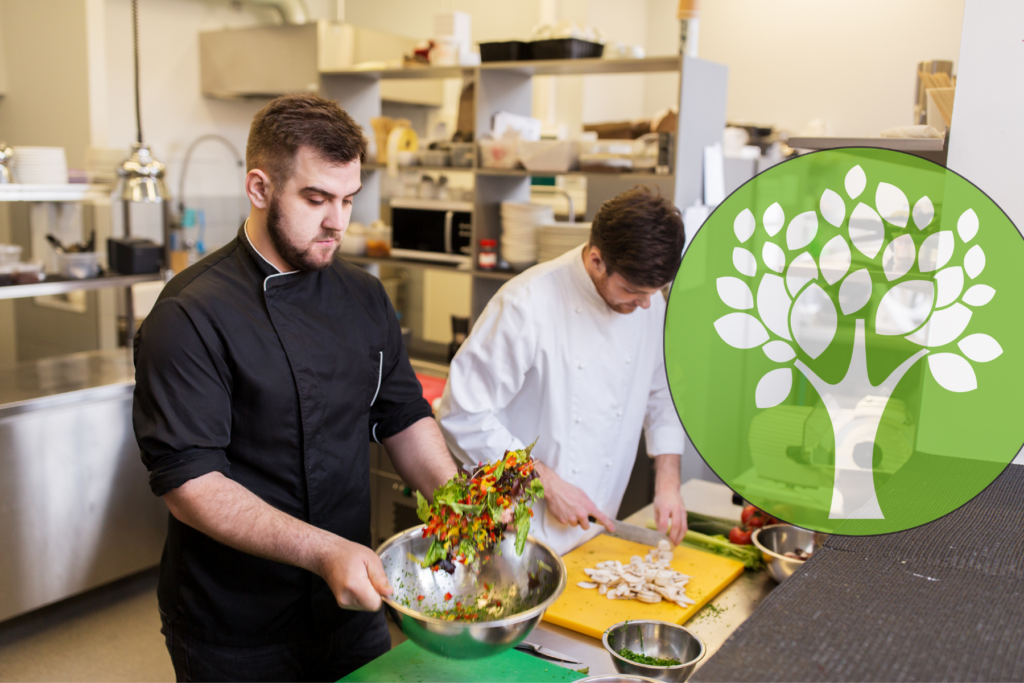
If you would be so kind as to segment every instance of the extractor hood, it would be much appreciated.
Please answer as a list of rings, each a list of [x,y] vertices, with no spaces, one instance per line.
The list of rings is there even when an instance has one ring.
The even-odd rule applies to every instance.
[[[348,24],[321,20],[301,25],[265,26],[204,32],[199,35],[201,83],[203,94],[210,97],[231,99],[275,97],[287,93],[321,90],[320,74],[347,70],[360,63],[374,61],[394,61],[412,52],[417,40]],[[442,102],[442,81],[430,79],[381,81],[381,100],[439,107]]]

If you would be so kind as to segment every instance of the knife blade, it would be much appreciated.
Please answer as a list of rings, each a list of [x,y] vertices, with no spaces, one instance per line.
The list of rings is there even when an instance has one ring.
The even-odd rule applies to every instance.
[[[542,646],[524,641],[515,646],[514,649],[547,659],[564,663],[569,664],[582,666],[582,662],[576,660],[566,655]]]
[[[620,521],[615,521],[615,531],[611,532],[606,529],[603,533],[610,536],[652,547],[657,547],[660,540],[668,540],[666,535],[656,531],[633,525]],[[589,520],[596,523],[596,519],[591,517]]]

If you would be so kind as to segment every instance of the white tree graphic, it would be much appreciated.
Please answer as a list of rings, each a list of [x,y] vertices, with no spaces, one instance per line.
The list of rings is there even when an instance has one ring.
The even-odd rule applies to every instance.
[[[957,247],[953,230],[938,231],[924,239],[918,249],[910,232],[897,235],[882,249],[886,236],[884,223],[906,230],[909,222],[923,231],[934,219],[934,208],[928,196],[921,197],[912,208],[903,190],[884,182],[878,184],[873,207],[858,201],[846,221],[847,204],[837,192],[827,188],[820,198],[819,209],[794,216],[785,231],[785,248],[766,240],[759,259],[742,245],[733,249],[733,264],[742,277],[718,277],[717,290],[722,302],[735,310],[713,323],[723,341],[739,350],[760,347],[770,360],[783,366],[765,373],[755,388],[755,405],[763,410],[781,404],[792,391],[793,367],[805,376],[824,402],[835,436],[835,473],[830,514],[831,519],[884,519],[876,495],[870,454],[885,405],[907,370],[927,355],[929,370],[938,384],[950,392],[968,392],[977,388],[977,377],[970,362],[989,362],[1003,352],[993,337],[978,333],[961,338],[972,318],[972,307],[983,306],[993,299],[995,289],[980,283],[965,289],[965,275],[973,282],[985,268],[985,253],[977,243],[966,251],[961,265],[948,265]],[[876,288],[885,290],[875,312],[875,333],[903,337],[922,347],[876,386],[869,382],[864,310]],[[828,384],[804,363],[803,356],[812,361],[826,351],[836,335],[839,315],[855,318],[853,352],[846,374],[838,384]],[[781,206],[775,202],[763,213],[761,225],[770,238],[780,233],[787,219]],[[734,217],[734,232],[741,245],[747,243],[756,231],[756,218],[748,208]],[[972,208],[960,215],[956,231],[965,246],[979,233],[979,218]],[[841,231],[820,250],[817,260],[806,249],[818,234],[819,218]],[[846,173],[846,195],[855,202],[868,182],[859,164]],[[864,419],[854,420],[855,408],[867,400],[877,408],[867,424],[870,441],[864,458]],[[882,252],[881,272],[872,277],[877,268],[856,267],[850,245],[871,262]],[[933,354],[929,351],[958,341],[957,348]],[[828,293],[838,287],[839,312]],[[764,270],[754,292],[752,286],[762,265]]]

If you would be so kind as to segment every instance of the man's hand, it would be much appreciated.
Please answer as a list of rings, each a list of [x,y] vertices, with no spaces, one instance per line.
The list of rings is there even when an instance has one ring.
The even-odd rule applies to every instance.
[[[536,468],[544,488],[544,497],[548,510],[560,523],[572,526],[580,526],[585,530],[589,530],[588,516],[592,516],[609,531],[614,531],[614,522],[604,514],[582,490],[560,478],[557,474],[543,463],[538,462]]]
[[[680,491],[680,456],[676,454],[663,454],[655,457],[655,487],[654,508],[657,530],[661,533],[669,532],[669,539],[674,546],[681,542],[687,530],[686,512]]]
[[[378,611],[382,605],[381,596],[393,594],[385,574],[382,563],[378,555],[368,548],[335,536],[324,552],[316,571],[329,585],[341,608],[359,611]]]

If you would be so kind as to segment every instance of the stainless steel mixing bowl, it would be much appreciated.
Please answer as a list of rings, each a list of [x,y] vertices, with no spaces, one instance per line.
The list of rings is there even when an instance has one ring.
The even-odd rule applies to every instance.
[[[787,524],[775,524],[758,529],[752,536],[752,542],[760,550],[770,576],[780,583],[791,576],[806,562],[786,557],[783,553],[795,551],[798,547],[811,554],[822,545],[827,535]]]
[[[422,538],[423,525],[405,531],[386,541],[378,550],[394,594],[384,598],[385,607],[406,636],[425,649],[449,658],[472,659],[491,656],[511,648],[523,640],[540,621],[545,611],[562,593],[566,584],[566,569],[560,557],[545,544],[530,537],[521,556],[516,556],[514,536],[507,535],[493,557],[483,564],[478,576],[458,562],[454,574],[422,568],[416,558],[424,558],[431,543],[431,538]],[[424,611],[452,607],[456,601],[473,601],[484,591],[484,584],[515,607],[490,622],[456,622],[425,616]],[[451,594],[451,600],[443,599],[446,594]]]
[[[620,673],[663,681],[681,682],[687,680],[706,652],[705,644],[699,637],[680,625],[654,620],[631,620],[610,626],[605,632],[601,641],[612,658],[615,667]],[[679,660],[681,664],[667,667],[644,665],[625,658],[618,654],[623,648],[655,658]]]

